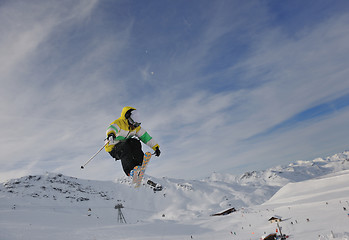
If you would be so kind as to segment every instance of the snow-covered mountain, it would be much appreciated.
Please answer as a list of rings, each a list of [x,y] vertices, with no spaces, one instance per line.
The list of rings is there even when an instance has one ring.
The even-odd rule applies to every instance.
[[[286,166],[278,166],[262,171],[258,171],[248,172],[240,176],[235,176],[227,174],[219,174],[215,173],[208,179],[217,181],[230,182],[238,183],[242,185],[257,185],[282,186],[289,182],[297,182],[302,181],[321,176],[334,172],[345,170],[349,169],[349,151],[345,151],[326,158],[317,158],[311,161],[298,161],[290,164]]]
[[[314,206],[323,207],[323,201],[331,202],[342,201],[343,209],[349,198],[349,190],[347,186],[349,174],[349,150],[324,159],[320,158],[309,161],[300,161],[284,166],[280,166],[262,171],[249,172],[239,176],[215,173],[203,180],[191,180],[145,177],[163,187],[155,189],[145,183],[140,189],[134,189],[127,177],[111,181],[100,181],[84,180],[53,173],[34,176],[28,176],[8,181],[0,185],[0,239],[22,239],[27,231],[31,237],[25,239],[94,239],[145,239],[143,232],[147,233],[150,239],[174,239],[182,235],[200,235],[202,239],[220,238],[215,232],[222,234],[230,229],[232,235],[239,234],[239,239],[259,239],[247,237],[245,230],[248,221],[253,222],[259,235],[272,231],[265,218],[279,212],[290,219],[302,215],[299,211],[291,216],[285,209],[291,206],[301,209],[305,214],[304,204],[315,211]],[[123,226],[117,223],[118,211],[114,208],[118,204],[123,204],[122,212],[128,224]],[[210,217],[210,215],[233,207],[238,211],[225,217]],[[113,237],[111,227],[119,229],[115,232],[126,234],[117,238]],[[98,237],[91,237],[92,230],[84,232],[85,227],[96,229]],[[323,229],[322,235],[315,230],[309,234],[317,232],[327,240],[329,229]],[[346,234],[340,227],[336,230],[346,239]],[[288,228],[289,233],[296,231],[295,224]],[[58,226],[67,232],[53,231]],[[347,221],[349,227],[349,217],[345,216]],[[244,220],[236,216],[245,216]],[[298,236],[303,236],[301,229]],[[132,226],[138,229],[134,232]]]

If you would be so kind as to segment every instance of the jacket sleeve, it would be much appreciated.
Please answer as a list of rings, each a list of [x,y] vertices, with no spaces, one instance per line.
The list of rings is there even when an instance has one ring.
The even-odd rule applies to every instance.
[[[108,138],[109,134],[110,134],[112,133],[116,136],[119,131],[117,124],[112,124],[114,123],[110,124],[111,125],[107,128],[106,135]]]
[[[106,131],[106,135],[108,138],[108,135],[113,133],[115,136],[115,140],[113,144],[109,143],[105,146],[105,150],[108,152],[112,151],[113,148],[118,141],[125,139],[126,138],[120,135],[121,131],[121,129],[115,120],[114,122],[110,124]]]
[[[124,140],[128,134],[127,133],[129,132],[123,129],[127,129],[128,126],[125,126],[125,124],[123,120],[117,119],[111,123],[107,129],[106,133],[106,137],[107,136],[112,133],[114,133],[115,137],[115,140],[120,141],[120,140]]]
[[[140,127],[136,134],[139,139],[145,144],[154,150],[154,152],[157,147],[160,147],[158,143],[150,136],[146,130]]]

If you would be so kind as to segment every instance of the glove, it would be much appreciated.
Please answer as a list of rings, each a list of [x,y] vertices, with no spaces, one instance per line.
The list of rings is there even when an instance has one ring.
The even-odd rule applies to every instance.
[[[109,141],[109,144],[114,144],[115,134],[114,133],[110,133],[109,135],[108,133],[108,136],[106,140],[107,141]]]
[[[161,150],[160,152],[159,147],[156,147],[155,152],[155,156],[159,157],[161,153]]]

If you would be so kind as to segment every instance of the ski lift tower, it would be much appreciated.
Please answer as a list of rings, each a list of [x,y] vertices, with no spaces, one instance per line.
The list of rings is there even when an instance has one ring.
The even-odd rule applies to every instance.
[[[115,204],[115,209],[118,209],[118,222],[121,223],[126,223],[126,221],[121,210],[121,208],[124,208],[122,204],[117,204],[116,206]]]

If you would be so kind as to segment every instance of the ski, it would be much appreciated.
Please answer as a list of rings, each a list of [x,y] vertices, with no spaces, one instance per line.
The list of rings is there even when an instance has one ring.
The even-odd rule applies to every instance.
[[[149,179],[147,182],[148,185],[152,188],[154,192],[161,191],[162,191],[163,188],[160,184],[156,183]]]
[[[146,152],[144,155],[143,162],[141,166],[134,170],[133,177],[132,183],[133,182],[135,188],[137,188],[139,187],[141,183],[147,166],[149,162],[151,157],[151,153],[150,152]]]

